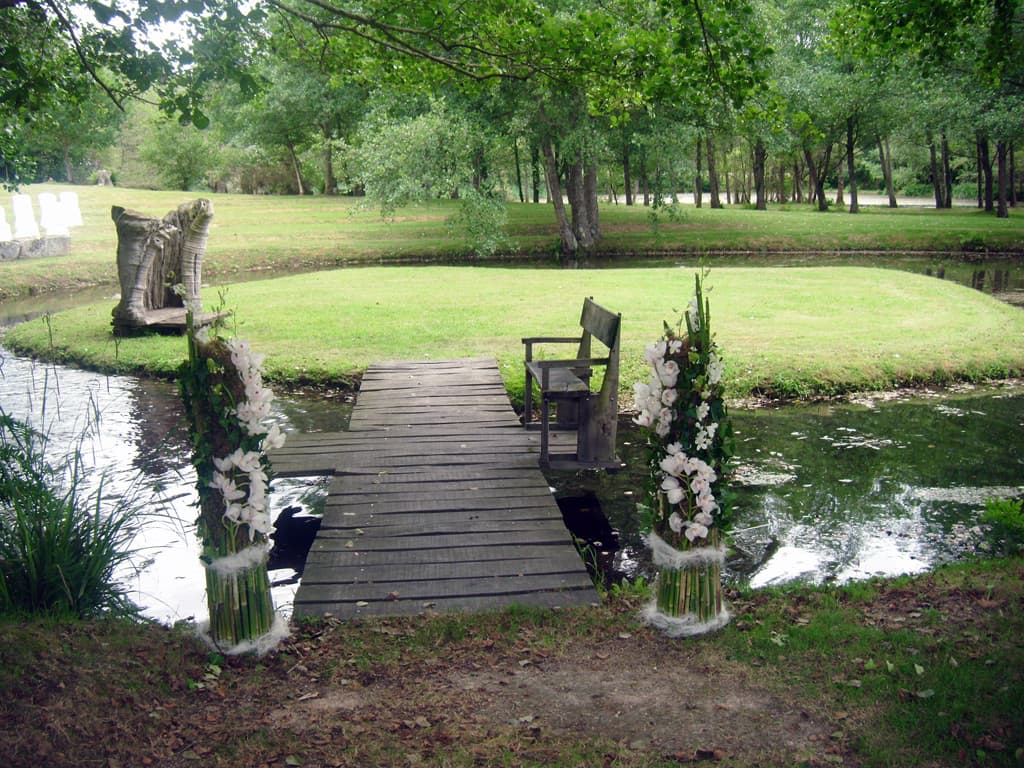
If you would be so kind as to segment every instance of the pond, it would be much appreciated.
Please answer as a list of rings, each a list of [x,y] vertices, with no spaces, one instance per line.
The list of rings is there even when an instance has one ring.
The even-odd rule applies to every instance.
[[[729,560],[728,577],[760,586],[798,579],[817,582],[921,571],[958,556],[970,542],[970,532],[987,497],[1024,495],[1024,383],[1009,383],[999,387],[864,398],[857,402],[733,410],[738,463],[733,501],[737,509],[734,557]],[[136,543],[143,555],[138,571],[125,575],[135,600],[151,618],[166,622],[205,616],[204,584],[192,522],[195,516],[194,475],[188,459],[188,443],[176,387],[168,382],[98,374],[39,363],[0,350],[0,401],[7,412],[45,428],[50,437],[52,456],[79,447],[94,485],[104,478],[104,494],[142,499],[148,516]],[[609,567],[621,575],[650,574],[637,529],[636,504],[643,492],[643,447],[628,421],[623,421],[622,472],[552,475],[549,479],[558,497],[592,492],[621,542]],[[343,397],[282,397],[276,401],[274,418],[287,433],[344,430],[349,408]],[[275,513],[295,504],[314,514],[321,510],[326,491],[324,481],[276,479],[271,494]],[[275,603],[288,614],[296,586],[285,583],[274,588]],[[272,571],[272,579],[288,582],[294,571]]]
[[[193,525],[198,512],[195,482],[182,406],[174,383],[124,376],[108,376],[61,366],[48,365],[13,355],[0,346],[0,403],[6,413],[25,420],[47,435],[47,456],[56,464],[74,449],[81,451],[87,490],[96,490],[102,481],[102,497],[112,502],[122,498],[143,507],[143,524],[134,545],[140,552],[136,569],[124,576],[133,598],[149,617],[168,623],[192,617],[206,618],[204,573],[198,562],[199,548]],[[345,429],[350,408],[343,397],[319,396],[302,398],[282,397],[275,401],[273,419],[287,432],[330,431]],[[274,480],[271,497],[274,515],[293,504],[315,512],[325,497],[324,482],[316,480]],[[274,601],[287,615],[296,587],[294,583],[274,587]],[[276,580],[288,581],[295,573],[289,570],[271,573]]]
[[[919,572],[960,557],[980,542],[976,523],[987,499],[1024,496],[1024,382],[1008,382],[1001,385],[862,396],[857,401],[732,410],[737,455],[730,497],[736,511],[732,551],[726,577],[760,587],[799,579],[815,583]],[[644,439],[624,421],[621,456],[626,467],[619,474],[551,477],[558,495],[572,497],[592,489],[620,542],[611,567],[619,575],[652,574],[637,528],[635,507],[644,486]]]

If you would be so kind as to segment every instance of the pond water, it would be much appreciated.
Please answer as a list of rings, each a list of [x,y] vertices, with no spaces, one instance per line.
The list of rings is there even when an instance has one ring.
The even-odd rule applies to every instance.
[[[193,527],[198,508],[182,406],[174,383],[123,376],[109,376],[61,366],[47,365],[11,354],[0,346],[0,404],[6,413],[25,420],[47,435],[47,456],[56,464],[73,450],[81,449],[87,490],[94,490],[102,483],[102,497],[111,503],[121,498],[138,504],[145,512],[134,545],[140,552],[133,571],[124,575],[133,599],[149,617],[168,623],[193,617],[201,621],[206,615],[204,574],[198,559],[200,551]],[[350,408],[341,397],[313,396],[304,398],[282,397],[275,401],[273,419],[287,432],[329,431],[345,429]],[[323,502],[325,489],[323,481],[274,479],[271,496],[274,515],[292,504],[314,513]],[[275,604],[288,615],[296,587],[294,583],[273,588]],[[295,575],[291,570],[271,572],[272,579],[286,581]]]
[[[733,553],[728,561],[727,576],[759,587],[798,579],[816,583],[918,572],[960,557],[980,542],[976,525],[987,498],[1024,496],[1024,382],[1009,382],[997,387],[962,387],[955,391],[921,391],[911,394],[863,396],[855,401],[731,410],[735,433],[736,463],[730,496],[736,512]],[[620,542],[611,567],[620,575],[653,574],[637,530],[636,502],[642,498],[645,447],[642,438],[626,420],[621,426],[624,442],[620,455],[626,465],[620,473],[552,476],[552,484],[560,497],[593,491]]]

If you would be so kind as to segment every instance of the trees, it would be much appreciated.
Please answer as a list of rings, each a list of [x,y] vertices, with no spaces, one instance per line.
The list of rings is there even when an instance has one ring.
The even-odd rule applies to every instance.
[[[371,44],[376,55],[398,55],[395,65],[406,80],[423,77],[428,84],[437,83],[439,67],[470,90],[501,81],[512,83],[522,99],[534,105],[533,124],[558,225],[563,256],[570,261],[599,240],[595,122],[603,116],[619,119],[633,109],[670,101],[696,100],[708,103],[723,98],[740,98],[756,85],[756,32],[745,24],[749,7],[741,0],[665,3],[656,8],[646,3],[622,0],[597,5],[579,0],[482,0],[467,6],[439,0],[400,1],[368,0],[356,7],[329,0],[274,0],[269,4],[281,15],[305,24],[325,39],[342,34]],[[562,199],[563,185],[568,196],[571,220]]]
[[[995,215],[1002,217],[1008,216],[1008,169],[1005,160],[1010,144],[1021,136],[1019,109],[1024,90],[1024,63],[1019,54],[1024,37],[1024,4],[1017,0],[852,0],[851,8],[856,17],[858,33],[866,43],[884,52],[897,52],[908,56],[924,74],[956,72],[965,92],[971,94],[972,107],[976,112],[979,174],[985,173],[990,138],[996,139],[998,202]],[[989,195],[986,205],[989,209],[991,200]],[[1006,119],[1012,113],[1018,117]]]
[[[146,38],[153,25],[168,17],[174,19],[196,6],[195,0],[179,3],[147,2],[129,12],[120,0],[88,3],[88,9],[57,0],[3,0],[0,4],[0,114],[8,130],[0,133],[0,158],[5,186],[10,188],[33,179],[38,151],[29,138],[53,132],[54,125],[63,125],[77,104],[95,103],[92,91],[102,92],[116,106],[162,83],[162,98],[170,104],[170,64]],[[182,94],[179,104],[192,114],[192,101]]]

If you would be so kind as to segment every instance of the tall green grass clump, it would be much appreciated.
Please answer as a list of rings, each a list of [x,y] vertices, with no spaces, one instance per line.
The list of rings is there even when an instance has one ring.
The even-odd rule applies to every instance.
[[[137,610],[116,578],[120,567],[132,559],[131,544],[138,512],[128,501],[105,505],[101,487],[88,493],[84,488],[84,469],[78,452],[52,465],[46,455],[46,436],[0,410],[0,615],[46,614],[64,617],[92,618],[101,615],[135,616]]]
[[[994,553],[1003,556],[1012,556],[1024,553],[1024,499],[991,499],[986,501],[986,509],[981,518],[981,522],[989,527],[989,537],[994,546]]]

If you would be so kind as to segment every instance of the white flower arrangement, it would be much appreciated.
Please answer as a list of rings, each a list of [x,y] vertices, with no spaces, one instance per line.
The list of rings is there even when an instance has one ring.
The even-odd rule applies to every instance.
[[[723,532],[728,522],[728,507],[721,501],[723,468],[731,455],[731,430],[724,402],[724,365],[711,336],[709,303],[703,297],[701,275],[697,276],[694,296],[675,329],[666,324],[663,338],[645,347],[644,358],[652,370],[648,381],[634,384],[637,414],[633,421],[647,432],[651,483],[644,507],[647,539],[660,573],[657,602],[645,612],[645,618],[674,635],[692,634],[721,626],[728,614],[720,595],[720,570],[724,559]]]
[[[275,646],[287,633],[287,625],[273,610],[266,567],[272,523],[268,495],[270,465],[267,452],[284,444],[284,436],[276,425],[267,425],[274,394],[263,382],[263,355],[255,354],[247,342],[236,339],[224,341],[208,328],[200,328],[189,336],[189,359],[182,367],[181,390],[191,422],[194,461],[199,479],[201,513],[197,525],[203,541],[203,561],[206,568],[210,622],[199,630],[206,641],[226,654],[265,652]]]

